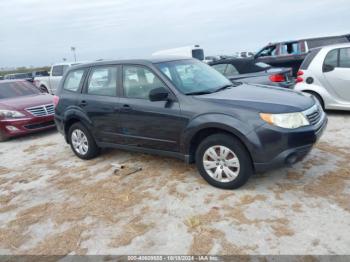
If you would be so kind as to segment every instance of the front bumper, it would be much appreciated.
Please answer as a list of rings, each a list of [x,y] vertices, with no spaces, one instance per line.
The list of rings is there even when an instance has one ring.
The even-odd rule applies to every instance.
[[[279,128],[267,124],[261,127],[257,131],[258,137],[260,137],[261,144],[254,154],[255,157],[253,158],[254,166],[256,172],[262,172],[283,166],[290,165],[302,160],[311,150],[314,144],[319,140],[327,125],[328,120],[325,114],[317,125],[300,128],[296,130],[288,130],[284,129],[283,131]]]
[[[36,117],[29,117],[18,119],[8,119],[0,120],[0,131],[2,135],[8,138],[36,132],[43,130],[49,129],[55,127],[54,121],[54,117],[55,116],[51,115],[50,116]]]

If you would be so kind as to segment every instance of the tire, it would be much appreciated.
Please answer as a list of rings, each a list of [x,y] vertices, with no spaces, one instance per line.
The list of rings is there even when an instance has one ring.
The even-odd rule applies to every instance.
[[[48,89],[44,86],[43,85],[39,87],[39,90],[43,93],[49,93]]]
[[[195,158],[197,167],[200,174],[208,183],[216,187],[224,189],[236,189],[242,186],[246,183],[253,172],[252,162],[249,154],[241,142],[236,138],[230,135],[224,134],[214,134],[203,140],[199,145],[197,149]],[[210,157],[213,149],[219,158],[226,153],[226,160],[216,160]],[[219,178],[215,179],[216,173],[217,171],[219,174]],[[206,168],[203,161],[207,161],[206,164]],[[231,175],[231,176],[225,174],[227,173]],[[222,178],[220,180],[220,173]],[[236,164],[238,159],[238,165]],[[214,167],[211,170],[210,167]]]
[[[69,134],[69,142],[73,151],[78,157],[82,159],[87,160],[91,159],[95,157],[100,153],[100,149],[97,145],[94,139],[91,134],[85,126],[79,122],[78,123],[74,123],[69,129],[68,136]]]
[[[321,96],[315,92],[305,92],[316,98],[317,100],[320,104],[323,110],[325,109],[325,107],[324,102]]]

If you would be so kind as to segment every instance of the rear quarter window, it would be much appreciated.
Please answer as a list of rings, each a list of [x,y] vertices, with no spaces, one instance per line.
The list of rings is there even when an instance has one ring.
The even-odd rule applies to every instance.
[[[66,65],[56,65],[58,66],[53,66],[52,71],[52,76],[63,76],[64,73],[68,68],[70,66]]]
[[[300,69],[305,70],[307,70],[313,60],[319,52],[322,49],[320,48],[316,48],[318,49],[313,49],[305,58],[301,65]]]
[[[72,92],[76,92],[81,89],[80,88],[82,84],[83,80],[83,77],[86,70],[84,69],[77,69],[79,70],[75,70],[68,73],[64,81],[63,88],[65,90],[67,90]]]

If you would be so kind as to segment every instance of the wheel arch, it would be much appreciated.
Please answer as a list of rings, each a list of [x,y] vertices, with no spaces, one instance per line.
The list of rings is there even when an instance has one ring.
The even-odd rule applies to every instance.
[[[203,140],[212,135],[217,134],[227,134],[227,135],[235,137],[242,145],[246,150],[251,160],[252,160],[252,157],[249,143],[247,139],[246,140],[245,135],[238,130],[234,128],[223,125],[219,126],[207,126],[197,130],[191,137],[189,140],[188,147],[187,145],[186,151],[189,155],[189,162],[192,163],[195,161],[195,153],[199,145]]]
[[[325,108],[325,100],[320,92],[315,91],[315,90],[306,89],[301,92],[307,93],[313,95],[315,95],[319,97],[321,101],[320,101],[323,108]]]
[[[68,133],[71,126],[76,123],[79,122],[83,124],[84,126],[90,130],[92,125],[91,121],[80,111],[72,110],[68,110],[65,115],[64,118],[64,132],[65,138],[67,143],[69,143]],[[89,132],[92,133],[91,131]]]

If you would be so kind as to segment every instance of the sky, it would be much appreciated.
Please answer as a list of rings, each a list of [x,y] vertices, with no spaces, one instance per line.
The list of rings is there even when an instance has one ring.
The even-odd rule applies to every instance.
[[[350,0],[344,0],[40,0],[0,0],[0,67],[37,66],[50,65],[61,61],[65,58],[69,61],[74,61],[70,46],[76,47],[77,61],[92,61],[98,59],[117,59],[149,57],[153,52],[164,49],[196,44],[204,48],[205,55],[232,54],[238,51],[256,51],[268,43],[309,37],[333,35],[350,33]]]

